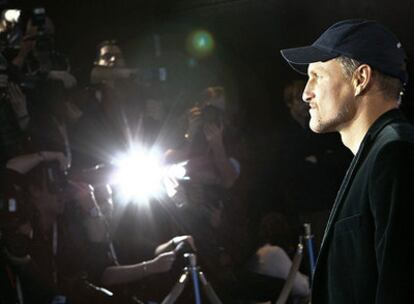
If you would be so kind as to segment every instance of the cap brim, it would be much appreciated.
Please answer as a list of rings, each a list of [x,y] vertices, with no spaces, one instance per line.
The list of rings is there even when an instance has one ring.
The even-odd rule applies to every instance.
[[[306,47],[291,48],[287,49],[283,49],[280,51],[282,56],[289,64],[294,70],[302,74],[306,75],[308,66],[310,63],[322,61],[326,61],[337,57],[339,54],[327,51],[328,50],[323,50],[314,46],[304,46]]]

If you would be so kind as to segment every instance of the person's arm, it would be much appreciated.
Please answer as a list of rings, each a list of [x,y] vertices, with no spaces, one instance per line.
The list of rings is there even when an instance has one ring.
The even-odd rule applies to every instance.
[[[91,81],[94,85],[95,84],[103,82],[110,80],[125,79],[129,78],[135,74],[136,70],[135,69],[127,68],[113,67],[99,66],[95,65],[92,69],[91,74]]]
[[[163,157],[163,162],[167,164],[172,164],[179,163],[185,161],[187,161],[189,156],[188,146],[185,146],[181,149],[170,149],[166,151]]]
[[[153,274],[166,272],[170,270],[175,259],[175,252],[171,251],[162,254],[149,261],[145,261],[137,264],[121,266],[113,266],[107,267],[104,271],[102,275],[101,281],[104,286],[109,286],[127,283],[140,279]]]
[[[380,152],[374,164],[369,181],[369,197],[371,210],[375,224],[375,258],[378,270],[378,280],[375,304],[396,303],[408,303],[412,297],[411,287],[412,283],[412,273],[408,270],[412,260],[412,253],[407,247],[412,238],[412,229],[411,210],[413,202],[414,190],[411,177],[414,171],[414,144],[396,142],[388,145]]]
[[[51,70],[53,71],[49,71],[48,76],[47,74],[48,79],[54,80],[61,81],[64,86],[66,89],[70,89],[76,86],[77,84],[77,80],[70,72],[66,71],[65,71]]]
[[[209,146],[212,152],[215,164],[221,178],[221,185],[226,188],[230,188],[234,184],[237,179],[239,175],[235,167],[231,162],[227,155],[223,142],[222,134],[223,132],[223,126],[219,127],[214,124],[208,124],[204,126],[204,133],[209,144]]]
[[[68,161],[63,153],[59,152],[47,151],[43,151],[31,154],[27,154],[15,157],[9,160],[6,165],[6,168],[17,172],[23,174],[25,174],[38,165],[42,162],[58,161],[62,170],[66,170],[68,166]]]
[[[19,126],[22,131],[26,130],[30,121],[30,116],[27,107],[26,97],[22,90],[21,90],[19,85],[12,82],[9,82],[8,86],[8,90],[10,98],[10,102],[15,113]]]

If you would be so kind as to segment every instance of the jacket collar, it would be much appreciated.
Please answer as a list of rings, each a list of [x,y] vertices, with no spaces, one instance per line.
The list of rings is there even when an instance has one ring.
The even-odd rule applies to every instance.
[[[393,122],[398,121],[405,121],[406,119],[402,112],[398,109],[393,109],[388,111],[383,114],[373,123],[369,129],[366,134],[359,150],[363,149],[364,143],[366,146],[367,142],[370,142],[375,139],[380,131],[387,125]]]

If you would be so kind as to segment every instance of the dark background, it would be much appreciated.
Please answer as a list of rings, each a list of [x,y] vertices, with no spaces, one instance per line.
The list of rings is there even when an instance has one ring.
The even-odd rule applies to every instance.
[[[319,0],[309,1],[287,0],[178,0],[174,1],[158,0],[149,1],[135,0],[101,1],[81,0],[52,0],[48,1],[12,1],[11,3],[28,7],[39,4],[44,6],[55,24],[57,47],[69,56],[74,72],[81,82],[87,80],[98,42],[107,39],[117,39],[123,46],[130,64],[139,67],[164,66],[168,68],[169,91],[172,99],[180,98],[209,84],[226,84],[237,101],[239,112],[239,118],[244,126],[263,132],[275,126],[275,122],[285,119],[286,112],[281,100],[282,88],[288,81],[302,77],[291,70],[278,54],[281,48],[300,46],[313,42],[323,30],[338,20],[361,17],[378,20],[393,30],[403,43],[409,57],[409,69],[412,75],[413,65],[410,61],[414,56],[414,40],[412,36],[414,29],[414,1],[410,0],[335,0]],[[194,29],[205,29],[211,32],[216,42],[215,52],[209,58],[198,60],[195,67],[190,68],[188,62],[192,56],[186,51],[186,38]],[[162,52],[162,56],[155,59],[153,37],[154,33],[160,35]],[[409,88],[406,94],[406,112],[411,118],[413,110],[407,100],[412,99],[413,92]]]
[[[288,127],[292,122],[287,109],[282,100],[283,89],[291,80],[307,78],[292,71],[280,55],[280,49],[310,44],[328,27],[337,21],[350,18],[376,19],[391,29],[400,39],[408,55],[408,67],[410,75],[414,78],[414,0],[195,0],[98,0],[52,0],[40,2],[27,1],[11,1],[18,7],[28,8],[38,5],[44,6],[55,25],[57,49],[69,56],[73,72],[81,85],[87,85],[92,64],[95,58],[97,44],[104,40],[117,39],[124,50],[129,65],[143,69],[165,67],[168,72],[167,81],[158,88],[170,112],[180,113],[195,101],[194,96],[209,85],[224,85],[228,94],[234,124],[240,135],[235,155],[242,165],[242,173],[234,190],[235,203],[228,208],[228,215],[234,219],[226,228],[234,235],[244,236],[238,229],[247,223],[239,220],[244,217],[258,217],[273,209],[279,209],[290,215],[290,222],[295,228],[306,221],[313,223],[314,233],[319,240],[322,236],[327,213],[317,214],[313,217],[315,211],[327,211],[332,203],[351,154],[342,145],[346,155],[340,159],[341,151],[326,160],[325,172],[311,166],[303,159],[316,151],[307,151],[307,138],[315,145],[315,140],[300,130]],[[198,29],[208,30],[215,39],[215,48],[211,56],[200,59],[195,58],[186,50],[186,41],[190,33]],[[414,121],[413,80],[407,87],[402,110]],[[160,35],[161,56],[155,56],[154,35]],[[235,251],[239,251],[244,238],[232,237]],[[316,142],[317,147],[328,135],[319,135],[321,140]],[[337,164],[337,169],[333,168],[332,164]]]
[[[414,31],[414,0],[315,0],[311,1],[289,0],[181,0],[174,1],[111,0],[50,0],[41,2],[13,1],[16,6],[28,8],[38,5],[43,5],[55,24],[57,49],[69,56],[73,72],[82,86],[87,84],[91,67],[95,57],[97,44],[103,40],[116,39],[123,48],[129,65],[143,69],[148,68],[167,67],[168,79],[159,89],[164,100],[171,112],[180,113],[194,101],[195,94],[210,85],[225,85],[228,94],[233,121],[240,134],[241,148],[235,153],[242,164],[242,175],[238,183],[237,195],[243,200],[264,201],[269,205],[280,199],[275,193],[275,181],[290,174],[299,189],[311,182],[312,176],[304,178],[302,168],[292,169],[293,161],[274,157],[278,152],[295,156],[295,144],[307,144],[295,142],[295,135],[290,136],[288,125],[290,118],[282,99],[284,87],[293,80],[306,78],[292,71],[279,54],[280,49],[310,44],[328,27],[337,21],[349,18],[362,18],[375,19],[392,29],[400,39],[408,55],[408,70],[413,76],[414,40],[411,35]],[[194,58],[186,49],[186,40],[191,32],[197,29],[207,29],[215,39],[215,48],[211,56],[201,59]],[[414,119],[413,86],[409,82],[402,108],[410,119]],[[161,56],[155,56],[154,35],[159,35],[161,44]],[[333,183],[328,187],[333,200],[338,185]],[[285,137],[290,137],[291,147],[281,147],[285,142]],[[339,168],[337,176],[341,177],[345,171]],[[346,161],[351,158],[347,151]],[[308,195],[305,188],[303,195]]]
[[[239,142],[245,145],[235,153],[243,165],[241,187],[245,192],[254,193],[251,189],[252,185],[262,184],[261,189],[273,188],[281,161],[273,157],[277,153],[290,153],[295,147],[283,148],[285,133],[289,132],[288,124],[290,119],[288,111],[282,100],[283,88],[294,79],[307,79],[290,69],[279,53],[280,49],[310,44],[328,27],[337,21],[349,18],[362,18],[375,19],[392,29],[402,42],[408,55],[408,69],[413,76],[414,40],[411,35],[414,31],[414,0],[316,0],[310,1],[288,0],[178,0],[174,1],[158,0],[111,0],[46,0],[42,1],[14,1],[10,3],[29,9],[35,5],[43,5],[55,24],[57,49],[68,55],[71,62],[72,70],[82,86],[87,84],[91,67],[96,55],[96,47],[99,42],[109,39],[117,39],[124,50],[128,65],[144,69],[166,67],[168,72],[167,81],[156,88],[160,92],[170,112],[180,113],[195,101],[196,94],[209,85],[224,85],[228,93],[233,122],[240,135]],[[211,56],[200,59],[195,58],[186,50],[186,41],[190,33],[198,29],[208,30],[215,39],[215,48]],[[414,118],[413,87],[409,82],[402,108],[410,119]],[[154,34],[160,36],[161,56],[155,56]],[[268,200],[268,196],[260,189],[258,193]],[[285,164],[287,172],[291,170],[290,165]]]

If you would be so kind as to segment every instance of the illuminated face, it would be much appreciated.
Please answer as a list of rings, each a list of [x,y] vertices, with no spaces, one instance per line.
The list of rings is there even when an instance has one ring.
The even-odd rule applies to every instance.
[[[317,133],[340,131],[351,123],[356,113],[356,104],[354,96],[354,92],[351,81],[345,77],[341,64],[335,60],[331,60],[326,62],[319,62],[311,63],[308,68],[308,80],[302,96],[303,100],[309,104],[310,121],[309,124],[311,130]]]
[[[100,66],[113,67],[123,67],[126,65],[125,64],[122,52],[118,46],[114,45],[107,45],[100,48],[99,53],[98,65]]]

